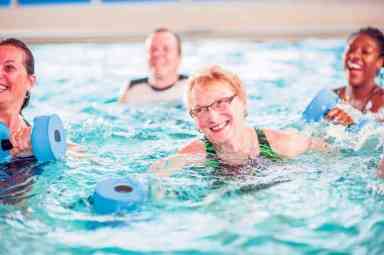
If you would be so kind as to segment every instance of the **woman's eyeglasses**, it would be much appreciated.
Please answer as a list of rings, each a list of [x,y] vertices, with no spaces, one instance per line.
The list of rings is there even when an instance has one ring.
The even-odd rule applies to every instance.
[[[192,117],[198,117],[202,116],[210,110],[208,109],[212,109],[216,111],[222,111],[226,110],[228,106],[232,103],[233,99],[238,95],[234,94],[233,96],[221,98],[206,106],[203,106],[197,107],[193,109],[189,112]]]

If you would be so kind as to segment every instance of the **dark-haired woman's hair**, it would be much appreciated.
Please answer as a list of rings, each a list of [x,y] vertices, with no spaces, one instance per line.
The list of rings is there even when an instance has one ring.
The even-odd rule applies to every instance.
[[[348,39],[349,40],[354,37],[358,35],[363,34],[367,35],[372,38],[376,41],[379,47],[380,51],[380,56],[383,57],[384,57],[384,34],[380,29],[373,27],[365,27],[358,30],[358,31],[351,34]]]
[[[9,38],[0,41],[0,46],[4,46],[7,45],[15,47],[23,51],[23,52],[25,56],[24,61],[24,65],[26,69],[28,75],[32,75],[35,73],[34,64],[34,59],[33,55],[31,51],[25,43],[20,40],[13,38]],[[28,105],[30,98],[30,93],[31,92],[27,91],[20,111],[21,111]]]

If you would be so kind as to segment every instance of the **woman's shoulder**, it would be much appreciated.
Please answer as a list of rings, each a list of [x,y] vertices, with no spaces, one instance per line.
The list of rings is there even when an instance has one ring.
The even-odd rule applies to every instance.
[[[372,103],[371,109],[370,109],[372,112],[376,112],[381,109],[380,108],[384,107],[384,89],[381,87],[377,86],[375,90],[376,90],[372,96],[370,100]]]

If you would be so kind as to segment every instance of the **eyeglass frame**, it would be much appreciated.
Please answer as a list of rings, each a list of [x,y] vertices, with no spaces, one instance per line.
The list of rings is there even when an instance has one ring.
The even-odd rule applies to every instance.
[[[224,97],[217,100],[216,100],[210,104],[205,106],[201,106],[194,109],[191,109],[189,112],[190,116],[194,118],[198,117],[199,114],[209,112],[210,109],[215,109],[214,105],[220,105],[220,103],[226,103],[228,106],[231,105],[234,99],[237,95],[236,93],[233,95],[228,97]],[[198,113],[195,111],[199,110],[200,112]]]

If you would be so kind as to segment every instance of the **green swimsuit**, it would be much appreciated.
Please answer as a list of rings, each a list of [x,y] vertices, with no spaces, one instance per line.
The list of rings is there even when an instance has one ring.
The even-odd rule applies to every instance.
[[[278,154],[273,151],[268,141],[264,132],[260,129],[255,128],[256,133],[259,141],[260,151],[260,156],[269,159],[273,161],[276,161],[281,159]],[[202,140],[204,142],[207,155],[207,164],[212,167],[218,167],[220,163],[217,157],[216,152],[214,148],[212,143],[208,141],[208,139],[204,137]]]

